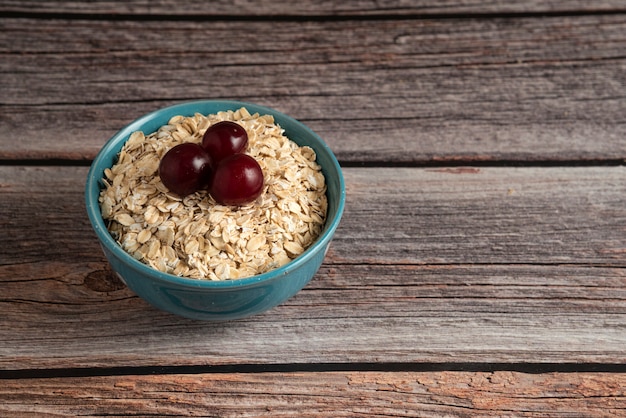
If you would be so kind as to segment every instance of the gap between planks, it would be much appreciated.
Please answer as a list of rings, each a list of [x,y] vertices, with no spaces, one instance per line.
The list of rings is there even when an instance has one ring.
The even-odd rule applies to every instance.
[[[355,21],[402,20],[465,20],[512,19],[578,17],[583,16],[606,16],[626,14],[626,8],[619,7],[608,9],[572,9],[550,10],[487,11],[419,12],[414,11],[403,13],[395,13],[376,11],[364,14],[356,12],[325,14],[318,14],[314,13],[304,14],[273,13],[261,14],[209,13],[186,13],[174,14],[152,13],[134,13],[78,12],[26,11],[3,11],[0,7],[0,12],[4,18],[49,20],[53,19],[95,21],[169,21],[205,22],[210,21],[241,22],[265,22],[269,20],[279,22],[332,22]]]
[[[510,372],[533,374],[556,373],[626,373],[626,364],[610,363],[448,363],[415,363],[392,362],[388,363],[294,363],[272,364],[240,364],[175,366],[103,367],[22,369],[16,370],[0,370],[0,380],[10,379],[57,378],[81,377],[147,375],[210,374],[226,374],[235,373],[248,374],[271,373],[298,373],[307,372],[311,373],[362,372],[394,373],[401,372],[458,372],[481,373]]]
[[[626,158],[617,158],[613,159],[567,160],[493,160],[489,161],[479,160],[463,160],[453,159],[402,161],[370,160],[366,161],[350,160],[338,160],[342,168],[451,168],[458,168],[460,175],[464,169],[470,170],[474,168],[524,167],[533,168],[572,167],[609,167],[626,166]],[[24,158],[12,159],[8,158],[0,159],[0,166],[53,167],[61,166],[70,167],[89,167],[92,163],[92,159],[52,158]]]

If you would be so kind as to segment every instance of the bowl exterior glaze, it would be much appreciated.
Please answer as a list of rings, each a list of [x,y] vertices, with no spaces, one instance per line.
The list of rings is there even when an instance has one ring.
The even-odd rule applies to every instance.
[[[93,161],[87,177],[85,195],[87,212],[92,226],[99,240],[105,255],[113,270],[133,292],[156,308],[188,318],[203,320],[231,320],[258,314],[278,305],[293,296],[311,280],[319,268],[341,218],[345,203],[345,185],[340,167],[333,153],[323,140],[307,127],[294,119],[272,109],[249,103],[230,101],[214,101],[208,100],[184,103],[161,109],[139,118],[115,134],[104,146]],[[327,183],[328,212],[325,226],[318,240],[301,255],[284,266],[263,274],[247,278],[220,282],[184,278],[160,272],[140,262],[125,252],[109,233],[102,217],[98,201],[105,169],[113,165],[120,150],[132,132],[140,130],[147,134],[154,132],[176,115],[190,116],[196,113],[211,114],[228,110],[236,110],[244,106],[250,113],[271,114],[285,131],[286,136],[301,146],[309,146],[314,149]]]
[[[192,283],[168,280],[149,275],[134,263],[125,260],[103,247],[106,256],[113,270],[132,291],[156,308],[184,317],[201,320],[231,320],[251,316],[268,310],[291,298],[311,280],[319,268],[324,258],[324,252],[317,252],[307,263],[301,263],[293,269],[286,269],[279,274],[244,285],[219,287],[196,286]]]

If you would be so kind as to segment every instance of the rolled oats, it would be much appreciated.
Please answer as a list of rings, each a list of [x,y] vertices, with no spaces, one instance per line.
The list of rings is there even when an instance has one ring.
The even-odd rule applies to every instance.
[[[324,225],[327,210],[326,183],[314,151],[310,147],[298,145],[286,137],[271,115],[250,114],[245,107],[235,111],[220,112],[214,115],[175,116],[157,131],[146,136],[143,132],[134,132],[123,147],[114,166],[105,170],[100,200],[101,211],[111,234],[129,254],[146,264],[161,271],[184,277],[211,280],[225,280],[241,278],[263,273],[283,265],[299,255],[317,239]],[[224,120],[234,121],[242,125],[248,133],[249,141],[247,153],[259,162],[265,178],[264,191],[256,201],[242,207],[220,206],[207,192],[197,192],[182,198],[168,192],[158,176],[159,161],[170,148],[184,142],[201,143],[203,134],[209,126]]]

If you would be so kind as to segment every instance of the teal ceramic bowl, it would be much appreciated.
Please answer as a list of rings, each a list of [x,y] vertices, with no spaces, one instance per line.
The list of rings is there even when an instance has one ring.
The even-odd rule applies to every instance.
[[[269,108],[248,103],[229,101],[198,101],[188,102],[158,110],[139,118],[115,134],[104,146],[93,161],[87,177],[85,195],[88,216],[111,267],[133,292],[156,308],[184,317],[201,320],[231,320],[258,314],[282,303],[297,293],[313,278],[320,266],[342,216],[345,202],[345,185],[341,169],[332,151],[316,133],[293,118]],[[196,113],[213,114],[220,111],[240,109],[244,105],[250,113],[271,114],[285,131],[286,136],[301,146],[309,146],[314,149],[326,179],[328,207],[326,223],[318,240],[298,257],[285,265],[272,271],[251,277],[227,281],[210,281],[185,278],[157,271],[130,256],[110,235],[102,218],[98,199],[105,170],[115,163],[118,153],[132,132],[140,130],[147,134],[154,132],[176,115],[190,116]]]

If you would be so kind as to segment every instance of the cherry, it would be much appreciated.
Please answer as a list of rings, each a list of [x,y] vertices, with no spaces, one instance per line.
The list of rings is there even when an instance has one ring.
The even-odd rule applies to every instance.
[[[194,143],[182,143],[171,148],[163,157],[160,162],[159,169],[159,174],[162,182],[170,191],[181,196],[185,196],[201,189],[205,188],[210,181],[213,166],[213,162],[210,156],[201,145]]]
[[[223,205],[231,205],[236,206],[245,204],[253,201],[261,194],[264,183],[263,174],[261,168],[256,160],[252,157],[246,154],[234,154],[218,163],[215,169],[209,190],[216,202]]]
[[[207,151],[215,163],[217,163],[225,158],[235,154],[244,152],[248,143],[248,136],[246,130],[240,125],[234,122],[228,121],[222,121],[210,126],[205,132],[203,138],[202,145]]]

